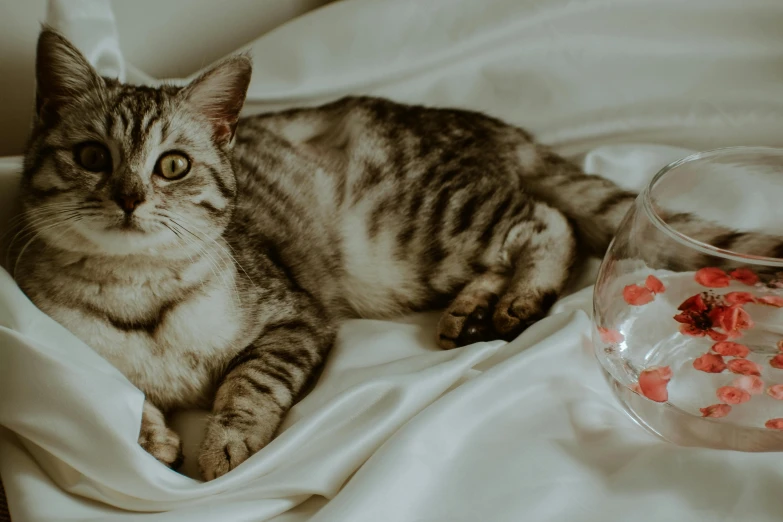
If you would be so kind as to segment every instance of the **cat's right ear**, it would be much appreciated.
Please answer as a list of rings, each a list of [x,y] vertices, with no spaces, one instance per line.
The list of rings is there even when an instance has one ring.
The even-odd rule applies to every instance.
[[[36,62],[36,113],[39,119],[45,121],[56,118],[61,108],[67,105],[80,95],[87,91],[102,87],[105,83],[81,52],[64,37],[58,33],[44,26],[38,40]]]
[[[232,139],[236,129],[238,120],[246,95],[252,72],[252,64],[250,58],[246,55],[236,55],[223,60],[209,70],[202,74],[182,90],[181,95],[184,100],[209,120],[212,124],[215,140],[219,143],[229,143]]]

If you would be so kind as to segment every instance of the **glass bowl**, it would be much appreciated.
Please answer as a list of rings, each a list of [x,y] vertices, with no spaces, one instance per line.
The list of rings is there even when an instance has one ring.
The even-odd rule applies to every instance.
[[[612,390],[633,420],[664,439],[682,445],[749,451],[783,451],[783,247],[783,149],[734,147],[695,154],[663,168],[643,191],[625,217],[601,265],[594,293],[594,350]]]

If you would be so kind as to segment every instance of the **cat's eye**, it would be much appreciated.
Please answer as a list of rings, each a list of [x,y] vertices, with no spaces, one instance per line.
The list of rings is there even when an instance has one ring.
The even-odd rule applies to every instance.
[[[185,176],[189,171],[191,166],[189,158],[182,153],[174,152],[169,152],[162,155],[158,160],[156,167],[155,172],[166,179],[171,180],[179,179]]]
[[[102,144],[91,142],[87,142],[77,146],[75,150],[75,159],[78,164],[85,169],[92,172],[104,172],[111,169],[111,156],[109,150]]]

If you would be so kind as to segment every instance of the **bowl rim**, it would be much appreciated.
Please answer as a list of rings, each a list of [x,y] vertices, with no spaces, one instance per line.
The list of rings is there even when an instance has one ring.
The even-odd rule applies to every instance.
[[[668,164],[658,171],[652,179],[645,187],[640,195],[642,206],[649,220],[662,232],[680,244],[705,254],[747,264],[783,267],[783,258],[771,257],[748,254],[718,248],[710,244],[702,242],[672,228],[658,213],[653,206],[651,193],[656,184],[669,172],[687,163],[712,156],[716,156],[733,152],[752,152],[769,154],[773,152],[783,158],[783,147],[753,146],[731,146],[711,149],[694,153]],[[780,166],[783,168],[783,161]],[[780,240],[783,242],[783,235]]]

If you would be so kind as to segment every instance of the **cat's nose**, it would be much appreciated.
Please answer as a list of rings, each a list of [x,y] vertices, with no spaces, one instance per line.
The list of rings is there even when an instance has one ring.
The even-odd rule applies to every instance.
[[[145,198],[141,195],[135,194],[127,194],[125,195],[120,195],[115,198],[115,201],[126,214],[131,214],[142,202],[143,204]]]

